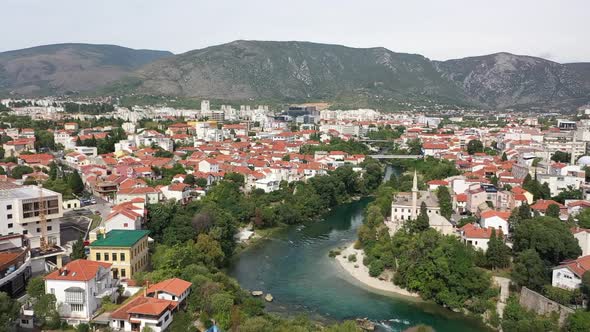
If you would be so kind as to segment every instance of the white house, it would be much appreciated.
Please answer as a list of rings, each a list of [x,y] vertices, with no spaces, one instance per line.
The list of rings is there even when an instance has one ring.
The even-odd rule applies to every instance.
[[[255,181],[253,186],[257,189],[261,189],[268,193],[279,189],[280,181],[275,179],[271,177],[266,177],[268,178],[263,178]]]
[[[165,199],[170,200],[174,200],[178,202],[185,203],[189,202],[191,198],[191,193],[192,191],[189,185],[182,183],[172,183],[171,185],[165,186],[160,189]]]
[[[131,201],[138,198],[142,199],[148,204],[154,204],[159,202],[161,192],[154,188],[150,187],[137,187],[135,188],[123,188],[119,189],[116,196],[115,203],[118,204]]]
[[[79,259],[68,263],[65,267],[56,270],[44,277],[46,293],[55,295],[57,302],[57,307],[61,318],[66,320],[69,324],[76,324],[89,321],[100,306],[103,297],[108,296],[115,299],[118,280],[112,278],[111,271],[111,264],[107,263]]]
[[[478,225],[474,224],[468,224],[460,228],[461,241],[466,244],[469,244],[473,246],[477,249],[482,249],[480,250],[486,251],[488,247],[488,244],[491,233],[492,228],[483,228]]]
[[[199,162],[198,166],[198,170],[199,172],[210,173],[214,173],[219,172],[219,166],[218,162],[212,159],[207,159]]]
[[[167,300],[175,301],[181,303],[183,303],[190,293],[192,283],[178,278],[171,278],[173,279],[168,279],[150,286],[147,291],[147,295],[153,297],[160,299]]]
[[[110,316],[110,327],[116,331],[143,331],[146,327],[155,332],[162,332],[168,328],[172,321],[173,311],[178,307],[178,302],[174,301],[148,297],[146,296],[139,296],[129,302],[113,312]]]
[[[504,212],[497,211],[493,210],[487,210],[482,212],[480,216],[480,225],[484,228],[493,228],[497,230],[496,234],[498,235],[500,230],[504,234],[509,234],[509,228],[508,219],[512,213],[510,211]]]
[[[132,210],[126,209],[122,209],[113,211],[108,215],[105,221],[105,228],[107,233],[113,230],[119,229],[120,230],[134,230],[141,229],[141,224],[143,216],[139,214]]]
[[[552,277],[552,286],[557,287],[564,289],[576,289],[580,287],[583,274],[590,269],[590,255],[580,257],[575,260],[568,261],[564,262],[560,265],[553,268]]]
[[[572,229],[572,232],[574,236],[577,240],[579,245],[582,250],[582,254],[580,257],[588,255],[590,255],[590,229],[585,229],[577,227]]]

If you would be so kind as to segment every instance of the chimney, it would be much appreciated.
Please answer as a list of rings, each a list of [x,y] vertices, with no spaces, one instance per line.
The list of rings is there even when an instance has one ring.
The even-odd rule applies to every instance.
[[[149,287],[149,280],[145,282],[144,295],[144,297],[147,297],[147,291]]]

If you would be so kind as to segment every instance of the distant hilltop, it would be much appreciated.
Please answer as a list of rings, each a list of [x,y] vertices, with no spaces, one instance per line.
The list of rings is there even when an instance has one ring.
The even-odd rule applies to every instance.
[[[268,100],[298,103],[308,101],[325,102],[356,107],[384,107],[401,103],[424,104],[439,104],[488,108],[549,108],[572,109],[590,102],[590,63],[562,64],[536,57],[501,53],[444,61],[433,61],[421,55],[397,53],[384,48],[352,48],[343,46],[305,42],[250,41],[241,40],[175,55],[167,51],[137,50],[110,45],[70,44],[49,45],[0,53],[0,94],[29,96],[76,93],[109,94],[129,94],[133,93],[226,100]]]

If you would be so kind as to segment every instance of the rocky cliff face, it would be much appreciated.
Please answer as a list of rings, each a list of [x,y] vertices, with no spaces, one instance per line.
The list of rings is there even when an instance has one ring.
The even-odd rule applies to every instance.
[[[548,106],[571,102],[576,103],[582,103],[588,99],[588,89],[577,74],[565,65],[539,58],[502,53],[490,55],[438,62],[434,62],[436,67],[443,77],[453,82],[462,89],[472,102],[492,107],[510,107],[522,105],[537,106]]]
[[[459,100],[463,97],[460,90],[441,77],[431,62],[423,56],[395,53],[383,48],[357,49],[342,46],[297,42],[277,42],[237,41],[231,43],[193,51],[149,64],[137,73],[144,80],[139,90],[144,92],[223,99],[245,99],[262,98],[287,100],[318,99],[334,100],[344,96],[370,95],[374,98],[410,99],[415,98],[446,98]]]

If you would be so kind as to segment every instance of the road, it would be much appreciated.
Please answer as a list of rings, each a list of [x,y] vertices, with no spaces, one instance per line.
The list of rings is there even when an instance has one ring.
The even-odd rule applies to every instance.
[[[97,211],[99,212],[103,220],[105,220],[110,213],[111,212],[111,208],[113,204],[99,197],[95,196],[94,197],[96,201],[96,204],[90,205],[86,207],[90,209],[90,210]]]

